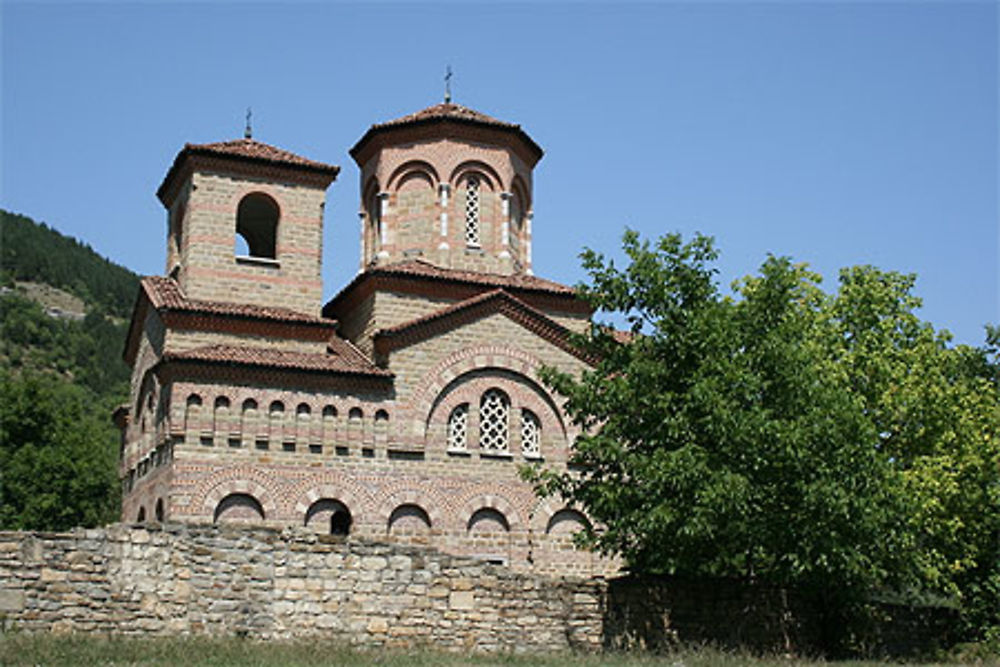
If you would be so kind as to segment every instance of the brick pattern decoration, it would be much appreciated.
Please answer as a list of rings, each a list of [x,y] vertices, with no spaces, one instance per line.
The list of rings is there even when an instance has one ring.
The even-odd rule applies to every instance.
[[[531,226],[523,221],[531,218],[532,170],[543,152],[518,125],[503,122],[462,106],[445,103],[371,128],[350,152],[361,169],[362,251],[361,268],[389,265],[418,258],[442,267],[506,275],[528,273],[532,271],[530,250]],[[516,210],[510,204],[516,197]]]
[[[153,520],[307,528],[317,534],[349,530],[351,536],[433,546],[452,553],[507,563],[517,572],[595,574],[611,572],[618,565],[573,548],[572,536],[587,520],[572,508],[541,502],[518,474],[519,466],[536,463],[564,469],[576,431],[536,375],[543,364],[579,373],[588,363],[569,343],[570,332],[586,329],[590,310],[569,287],[529,274],[532,169],[542,153],[520,128],[451,104],[374,128],[355,156],[362,168],[363,206],[373,207],[361,236],[367,268],[319,313],[323,192],[337,170],[252,140],[184,147],[159,192],[168,210],[168,276],[144,279],[126,344],[126,358],[133,366],[130,400],[114,416],[121,429],[122,520]],[[479,184],[479,248],[464,243],[465,186],[471,174]],[[237,227],[251,234],[262,255],[274,211],[278,207],[274,259],[236,257]],[[447,416],[459,404],[469,404],[465,450],[448,451]],[[503,394],[507,405],[488,430],[482,424],[484,397]],[[484,432],[506,447],[489,447]]]

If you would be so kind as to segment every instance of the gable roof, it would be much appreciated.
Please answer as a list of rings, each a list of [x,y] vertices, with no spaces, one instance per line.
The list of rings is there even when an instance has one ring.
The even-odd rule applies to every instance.
[[[279,178],[325,188],[337,177],[340,167],[312,160],[283,149],[249,138],[203,144],[185,143],[155,194],[168,209],[186,177],[193,170],[216,170],[266,178]]]
[[[192,299],[187,298],[174,278],[162,276],[147,276],[140,281],[141,288],[155,308],[159,309],[247,318],[262,319],[318,325],[327,327],[336,325],[335,321],[306,314],[288,308]]]
[[[375,290],[398,291],[423,295],[451,297],[458,301],[495,289],[503,289],[523,300],[541,302],[567,312],[590,313],[591,307],[577,297],[574,288],[549,280],[526,274],[494,274],[439,267],[421,259],[414,259],[397,263],[371,267],[359,274],[323,307],[322,313],[326,317],[332,318],[354,306],[358,300]]]
[[[373,336],[376,358],[383,358],[390,352],[418,343],[470,322],[496,314],[501,314],[561,349],[589,363],[593,361],[590,357],[571,343],[572,332],[536,309],[502,289],[495,289],[401,324],[377,331]]]
[[[142,279],[127,338],[124,355],[127,362],[133,365],[138,348],[139,335],[149,309],[156,311],[169,328],[208,331],[221,331],[327,343],[327,354],[311,354],[244,346],[218,345],[181,352],[166,352],[163,358],[178,361],[198,361],[305,370],[387,377],[387,372],[377,367],[353,345],[336,334],[337,320],[317,317],[284,308],[188,299],[174,279],[169,277],[150,276]]]
[[[526,160],[532,166],[540,160],[544,153],[538,144],[517,124],[502,121],[483,113],[461,105],[449,102],[443,102],[395,119],[372,125],[350,150],[350,154],[357,162],[367,144],[376,137],[402,130],[447,125],[462,126],[493,131],[514,139],[525,151]]]

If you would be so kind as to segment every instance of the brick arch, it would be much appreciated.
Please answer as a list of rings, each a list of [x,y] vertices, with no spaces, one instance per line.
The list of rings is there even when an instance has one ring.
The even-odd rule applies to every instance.
[[[392,190],[398,188],[401,183],[410,175],[416,173],[425,176],[435,190],[440,182],[440,178],[438,173],[434,166],[423,160],[410,160],[400,165],[395,168],[387,180],[386,185],[386,190]]]
[[[456,378],[433,401],[422,418],[421,441],[426,448],[433,425],[442,423],[457,404],[468,403],[470,411],[479,409],[482,398],[487,391],[496,389],[506,396],[511,410],[527,408],[533,412],[547,432],[555,434],[568,443],[569,437],[562,415],[549,394],[539,384],[524,376],[494,367],[487,367],[473,370]],[[511,424],[518,416],[511,411]],[[500,373],[511,373],[507,377]]]
[[[515,174],[511,182],[510,191],[516,194],[521,198],[522,210],[522,214],[527,214],[531,209],[532,205],[531,196],[531,192],[523,178],[519,174]]]
[[[466,160],[454,167],[449,176],[448,182],[455,188],[459,186],[462,177],[471,172],[479,174],[488,182],[489,186],[495,193],[504,190],[504,185],[503,180],[494,167],[480,160]]]
[[[480,487],[463,498],[457,505],[460,509],[459,519],[462,526],[467,526],[473,515],[481,509],[493,509],[503,514],[507,521],[510,531],[513,532],[523,527],[524,523],[516,506],[496,489],[485,490]]]
[[[371,514],[374,500],[371,494],[358,482],[346,476],[328,471],[310,477],[296,485],[288,495],[290,503],[294,503],[291,508],[296,522],[303,521],[310,507],[319,500],[326,499],[337,500],[347,507],[351,514],[355,525],[372,522]]]
[[[278,189],[271,184],[267,183],[254,181],[245,183],[239,182],[234,183],[235,187],[233,188],[223,206],[226,210],[234,216],[234,224],[239,205],[246,196],[256,193],[261,193],[270,197],[274,202],[278,208],[278,215],[279,225],[285,218],[285,208],[282,202],[283,198]]]
[[[427,372],[416,386],[410,400],[401,411],[407,418],[422,421],[430,413],[430,409],[442,391],[454,380],[469,371],[492,367],[506,370],[522,375],[537,385],[536,371],[542,364],[541,360],[520,349],[506,345],[479,345],[458,350],[438,362],[431,370]],[[477,363],[477,358],[486,360],[485,364]]]
[[[264,510],[265,520],[273,519],[279,514],[276,500],[280,495],[277,490],[277,482],[265,472],[254,468],[240,466],[222,470],[210,475],[208,479],[200,485],[194,496],[193,506],[201,508],[203,516],[214,516],[215,510],[221,500],[231,494],[245,494],[253,496],[260,504]]]
[[[431,527],[439,530],[444,522],[444,516],[441,509],[442,504],[429,489],[425,489],[414,486],[408,486],[390,493],[380,502],[374,512],[374,518],[387,527],[393,511],[403,505],[416,505],[426,512],[431,522]]]

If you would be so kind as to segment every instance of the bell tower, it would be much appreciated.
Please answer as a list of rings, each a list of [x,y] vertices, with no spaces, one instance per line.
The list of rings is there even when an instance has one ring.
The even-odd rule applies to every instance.
[[[532,171],[544,152],[518,125],[507,123],[468,108],[447,101],[401,118],[372,126],[349,152],[361,169],[361,269],[417,259],[445,268],[505,275],[531,272]]]
[[[167,254],[166,273],[175,279],[188,299],[288,308],[313,315],[319,312],[322,298],[321,265],[323,211],[326,190],[335,179],[340,167],[316,162],[247,137],[241,140],[207,144],[186,144],[178,155],[156,194],[168,212]]]

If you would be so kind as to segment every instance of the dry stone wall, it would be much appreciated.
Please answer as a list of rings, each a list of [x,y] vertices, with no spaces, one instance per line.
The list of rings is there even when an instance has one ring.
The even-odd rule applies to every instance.
[[[38,632],[104,632],[133,635],[210,634],[272,638],[325,637],[368,646],[420,646],[475,651],[544,651],[600,648],[602,584],[597,581],[554,579],[521,574],[477,560],[450,556],[428,549],[350,540],[292,530],[181,525],[155,525],[142,528],[118,524],[107,528],[63,533],[0,532],[0,619],[5,627]]]

